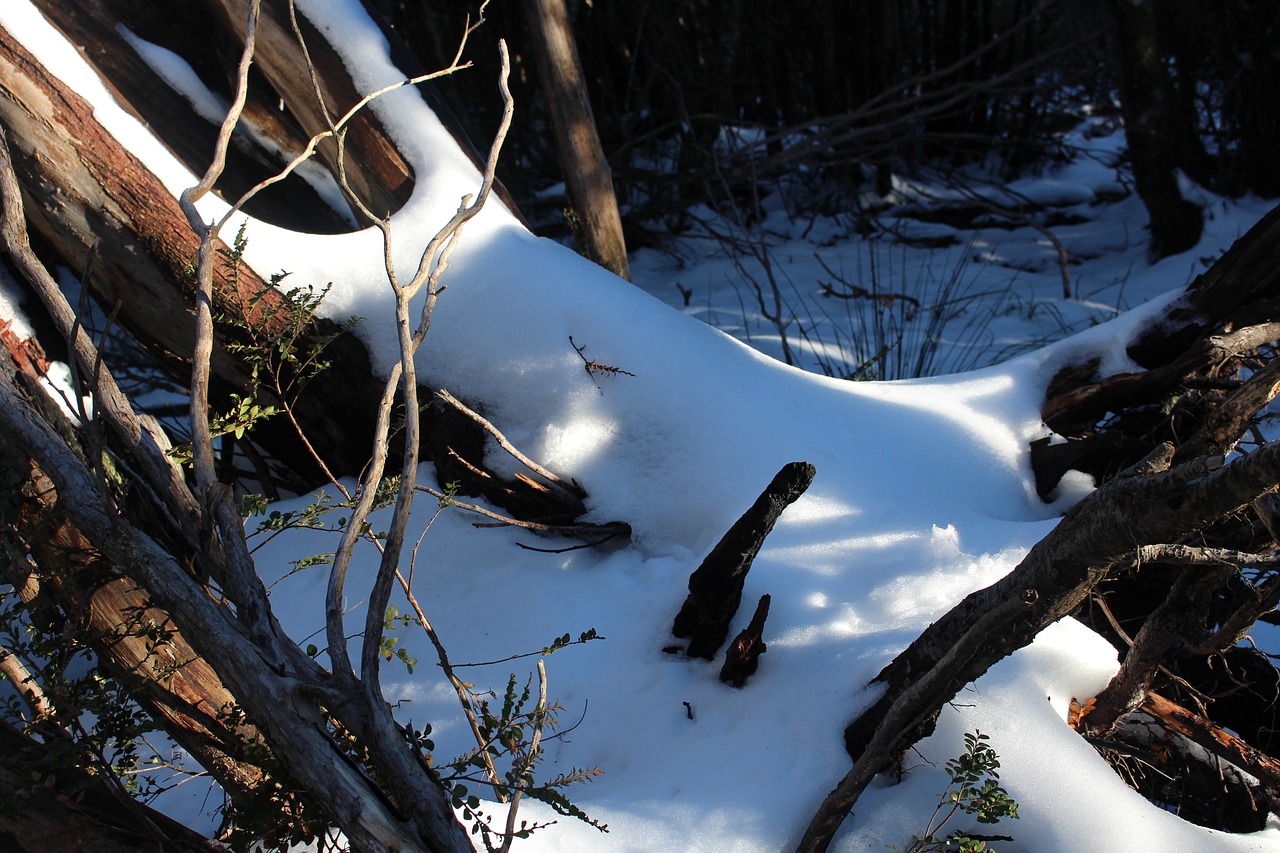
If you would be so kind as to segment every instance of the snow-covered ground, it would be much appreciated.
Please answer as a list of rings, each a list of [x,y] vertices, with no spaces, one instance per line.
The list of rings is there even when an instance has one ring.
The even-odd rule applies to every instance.
[[[480,408],[524,452],[587,488],[591,520],[630,522],[633,541],[559,554],[524,551],[516,543],[561,546],[512,529],[477,530],[462,510],[445,511],[424,535],[414,571],[415,589],[455,662],[489,661],[543,648],[559,635],[594,630],[604,637],[548,657],[549,690],[568,732],[547,742],[542,777],[598,764],[604,775],[564,792],[610,832],[561,817],[517,849],[581,851],[774,851],[793,846],[820,800],[850,766],[840,738],[845,724],[876,695],[864,685],[924,627],[967,593],[1002,577],[1092,484],[1069,478],[1053,506],[1035,497],[1026,449],[1047,432],[1037,414],[1045,383],[1065,363],[1094,355],[1123,367],[1125,343],[1149,313],[1248,228],[1269,204],[1206,198],[1206,235],[1197,250],[1150,265],[1145,261],[1144,213],[1134,197],[1114,201],[1127,182],[1116,161],[1123,136],[1094,120],[1076,134],[1082,157],[1016,187],[1021,194],[1057,204],[1077,223],[1051,228],[1078,264],[1070,267],[1072,298],[1064,298],[1055,251],[1043,232],[1027,227],[958,231],[884,210],[872,239],[859,238],[844,216],[799,220],[768,199],[764,221],[743,236],[765,251],[779,288],[787,334],[801,364],[837,374],[832,378],[779,363],[782,336],[757,305],[750,281],[768,282],[759,261],[732,262],[719,240],[695,236],[632,257],[633,287],[552,242],[531,236],[495,203],[467,227],[419,361],[425,378]],[[943,711],[936,733],[909,754],[904,782],[881,781],[865,794],[833,845],[842,852],[907,847],[929,819],[965,731],[984,731],[1001,758],[1001,781],[1019,805],[1020,819],[990,829],[1016,839],[997,846],[1007,851],[1280,851],[1280,827],[1236,837],[1189,825],[1135,794],[1064,722],[1069,701],[1093,695],[1117,668],[1115,652],[1097,636],[1068,618],[992,670]],[[818,473],[808,493],[785,512],[749,574],[737,631],[762,593],[773,596],[760,671],[739,691],[717,681],[718,665],[663,653],[691,571],[783,463],[812,461]],[[335,284],[325,309],[338,318],[353,314],[381,369],[392,363],[391,302],[375,233],[313,236],[248,222],[249,261],[264,274],[289,269],[291,283]],[[394,218],[397,265],[406,269],[479,176],[415,93],[401,91],[377,105],[418,176],[414,197]],[[395,660],[384,671],[385,690],[405,720],[431,722],[439,761],[469,750],[471,737],[425,638],[410,625],[394,635],[419,662],[411,675]],[[377,33],[349,0],[305,0],[298,7],[329,33],[368,89],[398,79]],[[934,371],[1003,362],[956,375],[891,382],[851,382],[837,377],[861,366],[891,376],[922,338],[889,322],[925,323],[942,317]],[[272,592],[279,616],[300,641],[322,628],[325,567],[289,575]],[[76,87],[94,100],[100,117],[178,192],[193,181],[83,76]],[[0,23],[62,74],[76,77],[79,57],[59,44],[23,0],[0,5]],[[289,573],[291,560],[335,547],[328,534],[308,531],[277,537],[256,554],[269,582]],[[501,694],[512,670],[523,684],[534,668],[529,658],[466,669],[466,679]],[[899,304],[823,296],[823,284],[911,295],[921,307],[908,322]],[[362,619],[360,589],[375,571],[371,559],[349,577],[351,619]],[[592,380],[569,337],[589,356],[633,374]],[[211,804],[195,793],[171,806],[193,820]],[[525,801],[522,818],[552,819],[550,810]],[[930,187],[902,184],[898,201],[908,203]],[[419,507],[420,527],[437,508],[428,500]],[[896,344],[886,357],[867,366],[883,344]]]

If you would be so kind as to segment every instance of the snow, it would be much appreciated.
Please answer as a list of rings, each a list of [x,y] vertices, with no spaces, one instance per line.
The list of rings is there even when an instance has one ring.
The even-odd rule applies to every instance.
[[[927,307],[951,280],[968,314],[947,324],[939,366],[989,364],[1020,341],[1058,342],[963,374],[890,382],[848,382],[781,364],[778,331],[757,315],[741,275],[713,239],[690,239],[679,258],[646,249],[632,259],[636,287],[620,281],[559,245],[530,235],[494,201],[465,230],[418,364],[425,378],[481,409],[523,452],[584,485],[592,521],[626,520],[635,531],[631,542],[555,555],[521,550],[516,543],[557,546],[511,529],[477,531],[458,509],[444,512],[425,534],[413,573],[418,594],[455,662],[497,660],[594,628],[606,638],[560,651],[547,660],[550,692],[570,733],[548,742],[542,776],[598,764],[605,775],[564,792],[610,833],[564,818],[517,847],[529,851],[772,851],[794,845],[817,804],[850,766],[841,741],[843,726],[877,695],[865,686],[887,661],[962,596],[1001,578],[1091,485],[1083,475],[1067,478],[1051,506],[1035,497],[1027,443],[1049,434],[1037,415],[1045,384],[1061,366],[1097,356],[1107,372],[1125,367],[1124,345],[1183,284],[1263,213],[1266,203],[1212,201],[1204,240],[1196,250],[1149,266],[1142,258],[1144,217],[1136,199],[1094,204],[1125,185],[1114,160],[1122,138],[1098,122],[1072,140],[1094,156],[1018,185],[1021,195],[1082,214],[1084,222],[1054,230],[1083,265],[1071,268],[1075,299],[1063,299],[1053,248],[1033,228],[990,229],[935,250],[859,238],[837,217],[794,222],[779,205],[769,210],[760,232],[785,279],[788,301],[821,346],[800,347],[805,367],[818,367],[814,352],[854,368],[868,357],[838,331],[843,312],[814,283],[830,279],[813,255],[851,280],[878,260],[883,290],[916,292]],[[1008,851],[1280,851],[1280,828],[1234,837],[1187,824],[1134,794],[1064,722],[1069,700],[1093,695],[1117,668],[1114,650],[1067,618],[965,690],[913,753],[904,782],[878,781],[863,797],[833,846],[843,852],[905,847],[926,822],[947,779],[941,769],[975,727],[990,735],[1022,819],[998,825]],[[749,574],[737,631],[762,593],[773,596],[760,670],[742,691],[718,683],[715,664],[663,653],[691,571],[781,466],[798,459],[817,465],[814,485],[780,520]],[[317,237],[248,221],[248,260],[263,274],[289,269],[291,283],[335,284],[324,309],[339,319],[355,314],[380,371],[394,361],[391,300],[375,231]],[[414,195],[392,219],[396,267],[404,271],[480,177],[424,103],[408,89],[374,105],[417,174]],[[25,0],[7,0],[0,22],[94,103],[99,117],[177,193],[194,180],[111,97]],[[424,637],[399,627],[394,636],[420,661],[411,676],[394,661],[384,670],[385,691],[404,719],[432,723],[439,758],[466,752],[470,737]],[[323,625],[324,567],[289,575],[291,559],[333,549],[333,537],[308,530],[275,538],[256,554],[283,622],[300,642]],[[398,80],[380,34],[351,0],[306,0],[298,8],[328,33],[367,89]],[[533,665],[526,659],[464,670],[480,689],[502,690],[511,670],[524,682]],[[349,577],[351,620],[363,619],[359,589],[376,565],[371,551]],[[592,379],[573,344],[590,357],[634,374]],[[975,316],[989,336],[965,337],[956,330]],[[550,819],[549,810],[526,802],[522,818]],[[954,227],[932,225],[927,236],[957,236]],[[422,525],[436,508],[428,501],[416,510]],[[739,340],[700,321],[721,321]],[[687,308],[675,282],[693,290]]]
[[[6,327],[20,339],[34,338],[34,330],[21,307],[22,301],[22,291],[7,269],[0,269],[0,317],[6,318],[9,322]]]

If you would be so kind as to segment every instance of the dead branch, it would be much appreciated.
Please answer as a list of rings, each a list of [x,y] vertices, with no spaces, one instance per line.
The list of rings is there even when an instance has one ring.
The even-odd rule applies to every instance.
[[[1197,341],[1166,364],[1155,366],[1145,372],[1120,374],[1103,379],[1095,383],[1058,391],[1051,382],[1048,398],[1042,408],[1042,416],[1045,422],[1059,433],[1070,434],[1074,425],[1095,423],[1107,411],[1134,405],[1134,401],[1155,399],[1193,374],[1212,375],[1230,360],[1280,338],[1280,323],[1265,322],[1214,335]]]
[[[30,710],[32,722],[38,723],[55,719],[56,714],[55,706],[36,677],[32,674],[23,661],[7,648],[0,646],[0,673],[19,694]]]
[[[1255,372],[1223,401],[1212,408],[1198,431],[1182,447],[1180,451],[1190,456],[1227,453],[1244,434],[1259,412],[1280,393],[1280,358],[1272,358],[1262,369]]]
[[[1008,654],[1030,642],[1040,630],[1074,610],[1117,565],[1130,559],[1136,544],[1174,541],[1245,505],[1280,483],[1280,443],[1270,443],[1228,465],[1216,468],[1210,459],[1167,470],[1173,447],[1162,447],[1145,462],[1100,488],[1076,505],[1050,534],[1040,541],[1007,577],[969,596],[930,626],[874,680],[885,692],[845,730],[846,746],[855,764],[816,812],[797,850],[823,851],[869,781],[908,745],[929,731],[933,715],[963,687]]]
[[[730,624],[739,607],[747,574],[765,539],[786,507],[800,497],[812,482],[816,468],[808,462],[794,462],[785,465],[747,511],[734,523],[690,577],[688,595],[674,621],[672,632],[677,638],[690,638],[686,652],[689,656],[712,659],[727,637]]]
[[[1181,706],[1152,691],[1148,691],[1139,709],[1152,716],[1173,731],[1227,762],[1259,779],[1269,809],[1274,812],[1280,811],[1280,761],[1261,752],[1236,736],[1214,725],[1212,721]]]
[[[379,409],[374,457],[361,481],[360,492],[332,565],[326,611],[326,624],[335,675],[348,691],[362,697],[362,736],[371,761],[413,820],[418,837],[456,846],[466,841],[444,795],[416,754],[408,750],[381,690],[379,671],[385,614],[400,557],[413,496],[412,488],[399,489],[377,576],[370,592],[358,678],[353,672],[346,647],[341,600],[342,587],[356,541],[363,536],[364,523],[380,484],[388,447],[389,416],[398,385],[407,411],[401,482],[410,483],[416,471],[419,440],[414,356],[417,344],[409,332],[408,301],[426,283],[429,287],[419,334],[425,335],[448,255],[463,225],[480,210],[491,186],[494,162],[511,115],[505,80],[508,66],[503,46],[503,87],[508,111],[476,202],[467,207],[468,198],[447,226],[429,243],[415,279],[401,287],[391,263],[391,226],[388,218],[379,223],[384,242],[388,276],[396,295],[396,317],[401,349],[400,369],[388,380]],[[208,357],[212,347],[211,294],[213,249],[220,229],[238,209],[235,205],[217,222],[205,227],[195,212],[194,203],[211,188],[223,164],[219,153],[200,184],[183,193],[180,202],[193,229],[202,237],[198,268],[197,343],[192,384],[192,430],[198,483],[221,525],[224,547],[231,552],[231,590],[242,620],[246,620],[256,636],[265,637],[271,628],[269,607],[246,573],[256,579],[241,528],[232,534],[230,493],[214,476],[206,410]],[[253,54],[259,0],[251,1],[236,99],[225,120],[217,151],[222,151],[243,107],[248,67]],[[340,184],[349,197],[358,201],[345,175],[342,135],[328,114],[322,98],[318,98],[331,132],[337,137]],[[407,84],[398,84],[362,98],[343,121],[349,119],[379,95]]]
[[[229,486],[220,482],[217,472],[209,416],[210,366],[214,343],[213,310],[213,280],[220,230],[237,210],[233,207],[219,220],[207,225],[194,205],[212,189],[225,164],[227,149],[247,96],[248,76],[254,53],[256,29],[261,0],[250,0],[245,27],[247,33],[237,72],[236,95],[218,134],[214,157],[202,178],[179,196],[179,204],[192,230],[201,238],[197,257],[196,338],[192,359],[189,418],[197,495],[204,511],[202,536],[208,538],[222,570],[220,579],[237,605],[236,614],[264,644],[272,632],[272,619],[266,595],[245,542],[243,522]]]
[[[474,523],[474,527],[501,527],[512,526],[543,533],[569,537],[588,537],[602,535],[610,538],[630,533],[630,526],[624,522],[611,522],[602,524],[586,523],[554,524],[537,522],[503,515],[478,505],[459,501],[438,490],[417,483],[414,488],[458,508],[493,519],[495,523],[489,524],[478,522]]]
[[[1119,671],[1096,697],[1096,705],[1083,721],[1089,736],[1108,737],[1122,718],[1140,704],[1152,680],[1169,651],[1177,644],[1196,640],[1203,631],[1198,624],[1213,595],[1237,570],[1233,562],[1212,559],[1206,554],[1196,554],[1197,549],[1171,546],[1165,562],[1184,556],[1195,568],[1185,568],[1165,598],[1146,619],[1125,656]],[[1140,548],[1140,563],[1161,559],[1162,546]]]
[[[727,649],[724,663],[719,676],[721,682],[728,683],[737,688],[745,686],[747,679],[757,671],[760,656],[768,649],[762,638],[764,625],[768,615],[771,599],[770,595],[766,594],[760,598],[750,623],[740,632]]]
[[[586,495],[585,491],[575,482],[571,480],[567,482],[552,472],[528,457],[517,448],[489,421],[463,404],[445,389],[439,389],[435,392],[436,397],[477,423],[506,451],[514,458],[526,467],[546,480],[550,488],[571,504],[581,501]]]

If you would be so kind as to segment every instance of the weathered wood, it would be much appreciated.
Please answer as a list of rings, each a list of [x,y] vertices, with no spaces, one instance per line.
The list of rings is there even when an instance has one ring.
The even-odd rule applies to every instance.
[[[122,32],[122,28],[183,56],[212,91],[229,99],[221,56],[240,49],[210,10],[196,2],[180,4],[158,3],[153,0],[33,0],[35,6],[52,22],[97,71],[121,107],[158,132],[160,141],[194,174],[202,174],[212,159],[218,126],[210,117],[201,114],[142,58]],[[238,128],[228,153],[227,166],[216,187],[223,198],[234,200],[261,181],[278,173],[291,158],[302,151],[308,138],[278,110],[279,95],[260,85],[250,89],[246,123],[254,128],[254,134]],[[247,214],[286,228],[313,233],[339,233],[351,227],[307,182],[294,173],[271,192],[260,194],[244,207]],[[267,139],[280,150],[270,151],[259,140]]]
[[[768,649],[762,638],[764,625],[767,618],[771,601],[770,595],[766,594],[761,596],[751,621],[737,636],[726,651],[725,659],[719,678],[721,682],[728,683],[737,688],[743,687],[751,675],[757,671],[760,656]]]
[[[1163,447],[1144,464],[1111,481],[1078,503],[1049,535],[1042,539],[1007,577],[970,595],[931,625],[872,682],[884,686],[884,694],[846,728],[844,742],[855,764],[815,813],[797,851],[823,851],[869,781],[900,751],[926,733],[936,712],[966,684],[981,676],[991,665],[1030,642],[1044,628],[1073,611],[1108,574],[1140,544],[1172,542],[1247,504],[1280,483],[1280,443],[1270,443],[1222,468],[1192,462],[1169,470],[1173,447]]]
[[[1210,409],[1199,430],[1182,445],[1180,452],[1189,457],[1228,453],[1245,433],[1261,412],[1280,392],[1280,359],[1273,359],[1238,388]]]
[[[1096,704],[1085,724],[1090,735],[1097,737],[1110,735],[1121,719],[1142,703],[1156,673],[1170,651],[1180,644],[1192,644],[1201,639],[1203,621],[1212,598],[1236,571],[1236,567],[1229,562],[1209,560],[1197,561],[1193,559],[1182,571],[1167,595],[1145,620],[1123,660],[1120,670],[1096,697]],[[1176,559],[1179,551],[1192,552],[1188,547],[1147,549],[1152,553],[1143,554],[1141,562]]]
[[[237,575],[235,585],[222,585],[217,596],[191,572],[189,563],[119,513],[89,466],[24,393],[14,371],[0,370],[0,438],[11,455],[26,454],[48,477],[59,499],[59,508],[104,561],[123,570],[156,607],[170,614],[187,636],[196,655],[209,663],[279,760],[286,776],[324,805],[326,816],[340,826],[356,847],[373,851],[418,850],[464,851],[471,848],[434,774],[402,738],[379,695],[376,716],[361,699],[360,681],[335,678],[287,637],[269,611],[262,613],[267,594],[256,574]],[[7,146],[0,144],[5,238],[9,246],[23,242],[9,233],[22,228],[22,212]],[[369,776],[353,765],[345,744],[336,744],[329,734],[331,725],[343,726],[368,747]],[[222,564],[220,543],[211,537],[201,537],[200,565]],[[123,460],[134,467],[142,461],[137,449],[122,442]],[[231,528],[243,535],[238,517]]]
[[[282,0],[264,1],[256,35],[258,43],[254,64],[264,74],[308,137],[330,130],[330,124],[357,103],[364,93],[355,90],[340,58],[326,39],[320,36],[303,14],[296,15],[324,96],[324,106],[317,102],[306,58],[291,26],[287,3]],[[373,112],[363,111],[354,117],[346,133],[344,167],[352,192],[378,217],[396,212],[411,195],[413,184],[412,170],[386,134]],[[206,0],[219,13],[223,25],[243,42],[249,0]],[[319,146],[318,151],[333,172],[338,172],[338,146],[330,139]]]
[[[423,424],[424,432],[423,443],[437,467],[439,482],[454,484],[461,495],[483,496],[521,519],[552,525],[571,523],[585,512],[584,492],[577,488],[571,491],[559,486],[552,488],[522,475],[510,478],[495,474],[485,462],[486,432],[483,419],[459,403],[447,392],[440,392],[433,397]]]
[[[739,607],[746,576],[765,539],[785,508],[801,496],[811,483],[816,472],[815,466],[806,462],[793,462],[784,466],[753,504],[730,528],[690,577],[688,595],[674,622],[672,631],[675,637],[691,639],[685,652],[691,657],[712,659],[727,637],[730,624]]]
[[[1258,779],[1268,807],[1273,813],[1280,810],[1280,761],[1259,751],[1248,743],[1215,725],[1212,721],[1183,707],[1152,691],[1148,691],[1141,705],[1141,710],[1151,715],[1171,730]]]
[[[344,750],[329,737],[330,714],[378,749],[392,736],[403,750],[405,745],[399,731],[374,741],[367,728],[371,723],[350,694],[336,690],[332,680],[270,620],[269,632],[252,636],[239,619],[154,540],[115,515],[104,503],[92,474],[31,406],[6,372],[0,371],[0,439],[33,458],[55,484],[66,515],[104,558],[125,570],[183,629],[197,654],[209,663],[259,729],[288,774],[323,803],[356,848],[374,851],[410,850],[469,851],[471,847],[434,775],[418,761],[406,777],[403,762],[384,763],[371,756],[379,775],[388,780],[382,789],[357,770]],[[388,793],[396,796],[396,806],[387,801]]]
[[[246,759],[245,747],[257,741],[257,735],[247,724],[232,731],[220,722],[224,711],[236,702],[206,661],[199,658],[165,611],[151,605],[145,592],[108,562],[60,511],[57,489],[40,467],[34,466],[10,444],[0,440],[0,522],[19,539],[32,558],[37,577],[26,576],[27,562],[16,562],[0,568],[3,580],[22,592],[29,605],[38,590],[39,605],[55,608],[76,624],[78,633],[87,636],[100,661],[134,688],[136,700],[164,725],[167,732],[205,767],[233,798],[249,793],[266,777],[258,765]],[[30,396],[40,395],[43,355],[36,340],[20,340],[11,333],[0,337],[0,369],[24,382]],[[52,400],[40,408],[45,419],[60,422],[63,436],[73,436],[75,429]],[[147,627],[164,632],[164,640],[144,632]],[[133,508],[145,512],[147,507],[136,502]]]
[[[169,853],[217,853],[226,847],[206,839],[163,814],[135,801],[123,801],[110,790],[101,777],[66,768],[50,770],[51,761],[43,756],[46,746],[24,736],[0,721],[0,798],[11,806],[0,810],[0,846],[8,853],[49,853],[53,851],[92,851],[96,853],[134,853],[151,850]]]
[[[90,285],[101,301],[118,309],[117,321],[177,371],[189,361],[194,341],[193,295],[187,269],[199,246],[173,198],[155,175],[99,125],[88,103],[67,88],[6,31],[0,29],[0,124],[7,128],[14,166],[25,193],[28,222],[71,269],[82,270],[90,245],[101,243]],[[358,472],[367,458],[377,394],[366,349],[351,335],[342,335],[330,345],[333,369],[319,375],[296,404],[298,418],[315,446],[322,448],[330,468],[339,474]],[[233,287],[227,281],[218,282],[218,310],[245,323],[282,307],[282,297],[244,267]],[[256,439],[313,485],[320,481],[319,472],[288,423],[269,418],[255,432]],[[223,391],[248,387],[246,371],[235,357],[218,347],[213,358],[213,371]],[[335,330],[333,323],[316,321],[308,334],[319,335]],[[253,299],[263,298],[254,312]]]
[[[538,70],[556,138],[560,161],[573,210],[580,221],[574,235],[587,257],[624,279],[629,279],[629,268],[619,211],[610,169],[598,136],[565,0],[524,0],[523,7],[538,62]]]
[[[1039,494],[1048,495],[1065,469],[1076,468],[1103,480],[1162,440],[1175,441],[1184,457],[1219,452],[1241,437],[1254,415],[1273,395],[1280,382],[1273,381],[1277,367],[1259,376],[1255,354],[1280,337],[1280,207],[1275,208],[1233,244],[1221,258],[1191,283],[1183,296],[1162,317],[1155,319],[1126,351],[1142,370],[1098,377],[1098,361],[1065,366],[1049,384],[1042,410],[1043,421],[1069,443],[1034,447],[1032,458]],[[1256,376],[1223,406],[1220,397],[1235,394],[1240,368],[1248,366]]]
[[[120,305],[117,322],[157,354],[164,366],[178,375],[187,370],[195,332],[188,269],[199,245],[173,199],[150,171],[100,127],[86,103],[45,69],[5,32],[0,32],[0,125],[8,127],[32,227],[72,270],[82,270],[88,249],[97,240],[101,246],[90,288],[109,308]],[[197,172],[207,164],[198,161],[208,143],[208,124],[164,86],[157,86],[112,24],[114,14],[126,17],[146,35],[163,40],[166,19],[180,29],[190,25],[180,5],[149,0],[38,0],[45,12],[76,40],[124,106],[144,119]],[[296,420],[336,476],[359,472],[367,460],[380,385],[372,376],[367,349],[351,334],[341,335],[328,346],[331,367],[314,379],[294,405]],[[254,427],[253,440],[276,462],[275,473],[293,490],[302,491],[325,481],[322,472],[285,417],[269,418]],[[349,155],[358,150],[372,160],[363,185],[370,204],[398,205],[412,178],[398,157],[372,157],[393,144],[376,121],[362,125],[369,138],[369,151],[359,147],[353,135]],[[242,322],[279,310],[282,297],[242,266],[234,293],[223,281],[216,282],[216,311]],[[292,33],[282,34],[281,3],[270,3],[277,41],[272,43],[288,56],[279,62],[280,79],[272,81],[293,98],[315,100]],[[314,33],[317,62],[328,63],[321,82],[331,106],[356,97],[337,55]],[[216,393],[244,392],[248,378],[237,357],[215,347],[212,365]],[[219,6],[207,21],[212,42],[232,38],[208,22],[225,17],[224,26],[243,28],[243,2],[206,0]],[[305,190],[281,184],[267,194],[286,208],[316,207]],[[306,131],[281,125],[268,134],[287,151],[299,148]],[[308,337],[336,332],[336,325],[317,319],[304,330],[303,345]],[[233,190],[259,173],[231,168],[228,179]],[[258,127],[278,113],[274,103],[249,116]],[[200,52],[209,46],[170,45],[197,52],[200,67],[220,60]],[[252,316],[247,306],[265,292],[259,308]],[[138,93],[141,104],[130,104],[124,93]],[[262,211],[270,219],[281,219],[270,210]]]

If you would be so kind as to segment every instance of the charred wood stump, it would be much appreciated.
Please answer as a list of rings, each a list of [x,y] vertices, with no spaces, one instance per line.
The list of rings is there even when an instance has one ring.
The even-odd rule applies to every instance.
[[[760,656],[768,649],[762,638],[763,628],[768,615],[771,599],[770,595],[766,594],[761,596],[754,614],[748,626],[738,634],[727,650],[724,663],[719,676],[720,681],[738,688],[744,687],[746,682],[757,670]]]
[[[746,576],[764,540],[785,508],[801,496],[811,483],[816,471],[812,463],[792,462],[783,467],[756,501],[730,528],[690,577],[688,595],[674,622],[673,633],[677,638],[690,638],[686,652],[688,656],[712,659],[727,637],[730,624],[739,607]]]

